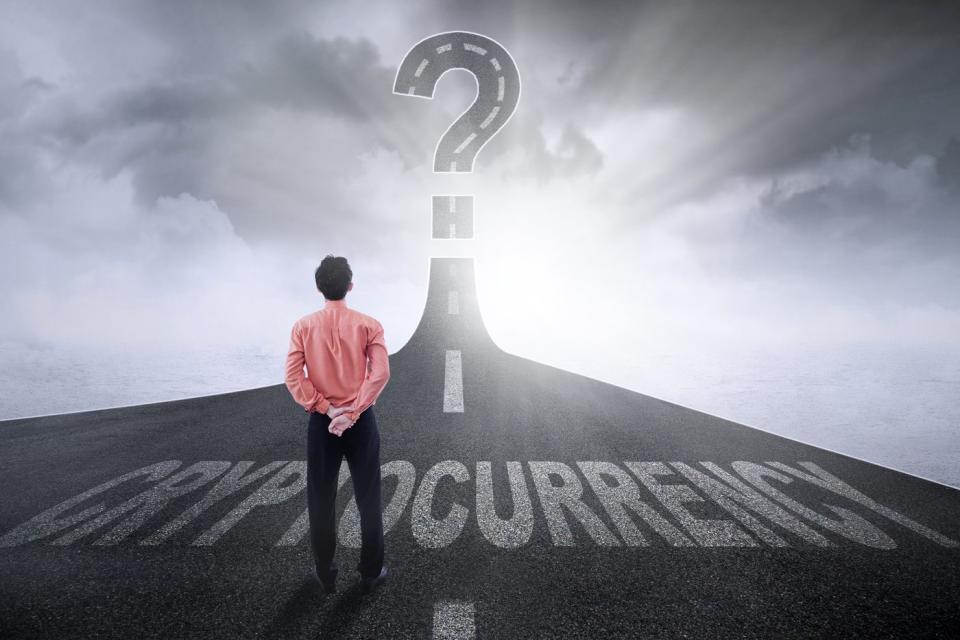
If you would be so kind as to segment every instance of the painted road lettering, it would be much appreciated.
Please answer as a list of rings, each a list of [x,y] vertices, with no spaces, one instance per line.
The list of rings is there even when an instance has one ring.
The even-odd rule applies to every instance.
[[[484,539],[496,548],[515,548],[530,544],[536,527],[545,525],[554,546],[586,545],[648,547],[655,543],[679,547],[789,547],[799,543],[825,548],[849,542],[886,551],[898,547],[893,537],[860,514],[866,509],[900,526],[901,535],[916,535],[944,547],[960,547],[957,541],[881,504],[813,462],[736,462],[578,461],[573,465],[556,461],[476,462],[473,468],[457,460],[444,460],[427,468],[418,483],[414,464],[396,459],[381,466],[381,477],[397,481],[391,496],[385,496],[384,533],[392,531],[409,512],[410,533],[422,548],[434,549],[453,545],[474,521]],[[139,536],[141,545],[178,544],[212,546],[254,509],[288,509],[291,502],[303,500],[306,480],[305,461],[238,462],[165,460],[133,470],[60,502],[0,536],[0,548],[38,542],[63,546],[101,534],[91,545],[116,545]],[[351,549],[360,547],[359,511],[352,495],[339,520],[338,542]],[[274,546],[291,546],[304,542],[310,523],[304,509]],[[190,527],[202,513],[229,500],[227,515],[203,532]],[[117,497],[145,483],[153,485],[126,499]],[[170,521],[159,518],[172,505],[180,509]],[[337,486],[344,488],[350,474],[344,465]],[[449,496],[454,489],[461,498],[447,502],[440,496]],[[213,486],[199,498],[193,494]],[[495,493],[494,469],[499,474]],[[106,504],[112,492],[114,507]]]

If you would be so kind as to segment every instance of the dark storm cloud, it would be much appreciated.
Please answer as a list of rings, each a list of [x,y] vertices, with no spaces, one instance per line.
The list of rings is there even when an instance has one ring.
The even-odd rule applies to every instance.
[[[0,206],[14,207],[32,198],[35,193],[42,192],[46,184],[44,172],[34,148],[35,142],[29,132],[20,129],[20,120],[26,111],[46,94],[54,90],[52,85],[38,78],[25,77],[14,54],[4,49],[0,49],[0,140]]]
[[[143,43],[158,42],[163,54],[128,76],[118,75],[89,92],[54,92],[42,115],[23,125],[29,137],[56,152],[101,168],[106,177],[130,169],[139,200],[147,206],[159,197],[186,193],[227,204],[242,232],[253,232],[249,223],[263,213],[237,197],[233,182],[222,177],[221,149],[258,119],[278,111],[305,118],[328,116],[362,128],[353,150],[340,149],[344,174],[355,173],[356,154],[383,148],[399,153],[409,167],[429,162],[434,142],[421,134],[437,116],[421,103],[396,97],[391,92],[395,66],[382,61],[378,46],[365,37],[320,37],[305,30],[304,18],[316,4],[291,2],[274,5],[268,11],[260,3],[119,3],[91,7],[90,13],[102,12],[129,33],[142,34]],[[536,177],[543,180],[596,170],[602,163],[600,152],[576,124],[567,124],[554,151],[549,150],[542,131],[521,129],[525,126],[542,127],[542,118],[513,122],[511,148],[523,148],[534,160]],[[286,219],[281,215],[270,227],[282,230]],[[91,32],[91,43],[108,33]],[[126,52],[133,60],[138,54],[137,47]],[[494,146],[484,155],[495,157],[498,152]],[[11,198],[12,185],[0,184]],[[95,31],[103,28],[87,15]],[[30,167],[30,157],[19,165]],[[292,174],[303,168],[290,167]]]
[[[689,197],[716,187],[716,180],[730,173],[764,174],[820,153],[858,133],[872,134],[875,154],[904,163],[919,153],[939,154],[950,135],[960,135],[960,120],[948,114],[960,113],[960,4],[953,2],[892,2],[869,0],[790,2],[755,0],[732,2],[582,2],[555,0],[519,4],[452,2],[441,5],[447,20],[488,28],[518,42],[518,49],[550,49],[552,54],[566,61],[566,70],[556,81],[569,89],[570,109],[583,125],[616,111],[675,105],[711,121],[716,135],[695,141],[685,161],[690,164],[711,160],[717,167],[678,197]],[[578,78],[570,79],[572,69],[583,69]]]
[[[960,138],[951,137],[947,143],[942,153],[937,157],[937,173],[942,185],[954,192],[960,194]],[[960,211],[953,211],[957,218],[960,219]]]

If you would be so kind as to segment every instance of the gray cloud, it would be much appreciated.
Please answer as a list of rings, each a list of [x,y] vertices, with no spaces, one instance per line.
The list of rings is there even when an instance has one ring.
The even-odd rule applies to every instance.
[[[741,173],[760,175],[809,159],[859,133],[871,134],[876,155],[904,163],[918,154],[937,154],[950,136],[960,135],[957,122],[943,114],[959,111],[960,57],[960,5],[948,2],[909,3],[865,0],[822,1],[793,3],[752,0],[736,2],[577,2],[563,0],[521,3],[443,3],[444,18],[490,30],[518,43],[528,68],[557,60],[555,86],[567,117],[585,126],[619,112],[647,108],[683,108],[711,126],[692,140],[677,141],[685,150],[676,160],[678,170],[699,165],[699,176],[658,202],[658,206],[710,192],[727,175]]]
[[[943,151],[937,158],[937,173],[943,185],[952,190],[960,192],[960,139],[952,136],[948,141]],[[953,212],[960,217],[960,211]]]
[[[643,340],[664,345],[715,330],[719,340],[750,339],[766,326],[771,343],[816,327],[818,336],[844,339],[860,324],[878,341],[909,335],[948,341],[957,306],[960,173],[958,6],[946,3],[826,2],[792,4],[769,2],[465,2],[355,3],[110,0],[16,5],[0,28],[0,160],[0,221],[4,264],[0,292],[14,310],[0,326],[0,336],[57,343],[162,340],[168,345],[204,343],[204,331],[238,344],[270,343],[297,310],[311,305],[310,263],[329,251],[356,257],[355,273],[367,275],[370,310],[390,320],[397,347],[419,318],[425,255],[434,253],[428,237],[428,194],[463,185],[429,170],[436,140],[472,99],[475,85],[465,71],[445,75],[432,102],[391,94],[393,76],[403,54],[420,38],[449,28],[484,32],[507,46],[519,64],[524,90],[517,113],[477,157],[478,253],[490,248],[498,261],[522,254],[506,273],[524,272],[551,317],[564,318],[571,290],[596,291],[613,321],[631,324],[606,333],[625,336],[640,314],[651,321]],[[498,329],[517,332],[530,295],[517,278],[494,289],[511,304]],[[77,318],[72,327],[45,324],[53,316]]]

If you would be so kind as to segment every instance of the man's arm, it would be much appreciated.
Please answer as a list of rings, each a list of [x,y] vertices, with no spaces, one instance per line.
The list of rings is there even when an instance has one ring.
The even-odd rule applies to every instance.
[[[308,412],[316,411],[325,414],[329,408],[330,403],[314,386],[304,372],[305,357],[303,349],[302,336],[300,332],[300,324],[296,322],[291,333],[290,344],[286,360],[285,373],[285,384],[296,402],[302,406]]]
[[[356,422],[362,412],[375,402],[390,378],[390,372],[388,354],[384,340],[384,333],[382,325],[378,321],[375,327],[369,330],[366,354],[369,361],[369,368],[353,405],[355,410],[343,414],[349,417],[351,426]]]

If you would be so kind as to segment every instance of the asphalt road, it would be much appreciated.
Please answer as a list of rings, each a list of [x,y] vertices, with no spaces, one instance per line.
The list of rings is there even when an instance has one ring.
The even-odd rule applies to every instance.
[[[325,596],[310,579],[311,558],[305,527],[305,414],[282,385],[174,402],[0,422],[0,638],[476,637],[480,638],[947,637],[960,618],[960,492],[952,488],[797,442],[503,352],[487,336],[477,305],[471,259],[433,258],[427,304],[416,334],[391,357],[392,378],[375,406],[380,431],[389,578],[374,594],[361,595],[354,566],[360,553],[350,480],[342,475],[338,594]]]

